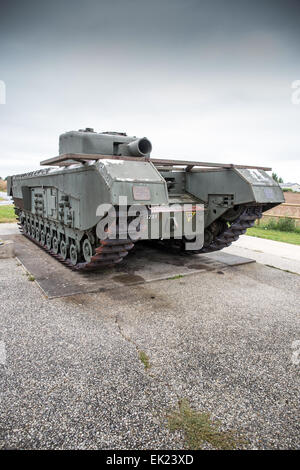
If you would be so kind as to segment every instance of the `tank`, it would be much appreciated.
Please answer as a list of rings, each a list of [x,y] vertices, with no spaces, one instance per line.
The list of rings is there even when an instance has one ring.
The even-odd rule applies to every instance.
[[[148,240],[164,249],[195,254],[207,253],[223,249],[235,241],[262,216],[263,212],[285,201],[280,186],[266,173],[271,168],[194,161],[157,159],[151,157],[152,145],[149,139],[128,136],[123,132],[95,132],[91,127],[77,131],[66,132],[59,137],[59,155],[41,162],[42,166],[48,167],[33,172],[8,177],[7,192],[13,199],[19,226],[22,233],[66,265],[75,270],[93,270],[121,262],[138,242]]]

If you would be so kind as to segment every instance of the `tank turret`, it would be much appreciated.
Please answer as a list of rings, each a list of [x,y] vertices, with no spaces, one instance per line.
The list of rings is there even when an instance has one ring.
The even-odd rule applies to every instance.
[[[94,154],[122,156],[144,157],[149,158],[152,150],[152,143],[145,137],[140,138],[129,136],[125,133],[119,132],[103,132],[99,133],[95,132],[93,128],[87,128],[85,129],[80,129],[77,131],[71,131],[61,134],[59,138],[59,154]]]

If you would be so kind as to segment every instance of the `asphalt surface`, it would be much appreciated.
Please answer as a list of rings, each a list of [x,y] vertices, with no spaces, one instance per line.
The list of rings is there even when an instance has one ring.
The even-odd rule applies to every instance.
[[[299,448],[299,364],[295,341],[300,340],[299,297],[300,279],[298,275],[256,264],[228,268],[221,272],[203,272],[183,278],[155,282],[145,285],[124,287],[101,293],[72,296],[60,299],[46,300],[35,282],[30,281],[15,259],[0,260],[0,303],[1,307],[0,342],[1,393],[0,398],[0,448],[54,449],[181,449],[184,445],[182,432],[171,433],[167,426],[167,413],[185,396],[196,410],[211,412],[213,419],[219,420],[225,430],[234,429],[247,441],[246,447],[252,449]],[[139,357],[139,351],[145,351],[152,367],[146,371]]]

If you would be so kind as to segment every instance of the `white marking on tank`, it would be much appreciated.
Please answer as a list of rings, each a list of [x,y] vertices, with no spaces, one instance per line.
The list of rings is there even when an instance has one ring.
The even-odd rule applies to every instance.
[[[126,162],[123,160],[116,160],[110,159],[107,159],[103,160],[103,162],[104,165],[109,164],[118,165],[122,165]]]
[[[251,176],[258,181],[268,181],[268,178],[259,171],[260,170],[254,169],[250,169],[247,171],[249,171]]]

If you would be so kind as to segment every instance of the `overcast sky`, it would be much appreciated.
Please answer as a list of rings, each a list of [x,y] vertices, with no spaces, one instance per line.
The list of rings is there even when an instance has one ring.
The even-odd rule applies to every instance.
[[[286,181],[300,181],[300,105],[291,104],[292,82],[300,79],[300,1],[188,0],[26,0],[2,1],[0,14],[0,79],[6,83],[6,104],[0,104],[0,176],[37,169],[41,159],[57,155],[59,133],[90,126],[99,131],[125,131],[130,135],[147,136],[153,143],[153,156],[158,157],[265,165],[271,166]]]

